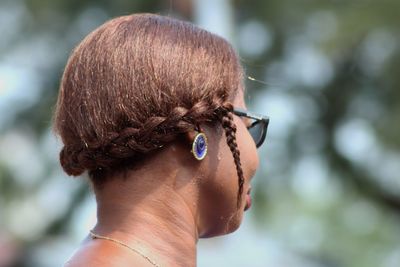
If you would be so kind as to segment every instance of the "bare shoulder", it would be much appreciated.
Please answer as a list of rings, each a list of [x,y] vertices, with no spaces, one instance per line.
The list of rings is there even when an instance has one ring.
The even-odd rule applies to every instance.
[[[104,248],[100,246],[97,246],[93,244],[82,244],[69,259],[65,262],[64,267],[80,267],[89,266],[87,267],[96,266],[101,267],[110,266],[110,260],[111,260],[110,256],[112,256],[111,251],[106,251],[108,255],[104,255]]]
[[[118,267],[151,266],[148,262],[139,255],[135,254],[123,247],[121,247],[116,244],[110,242],[104,241],[94,240],[96,241],[89,240],[91,241],[85,241],[72,256],[72,257],[65,262],[64,267]]]

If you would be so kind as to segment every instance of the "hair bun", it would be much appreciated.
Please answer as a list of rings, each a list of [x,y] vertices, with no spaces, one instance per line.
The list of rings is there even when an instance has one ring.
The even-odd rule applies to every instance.
[[[73,151],[68,151],[68,149],[64,146],[60,153],[60,162],[62,167],[67,174],[73,176],[78,176],[82,174],[86,169],[86,168],[79,163],[74,155],[76,153],[70,153]]]

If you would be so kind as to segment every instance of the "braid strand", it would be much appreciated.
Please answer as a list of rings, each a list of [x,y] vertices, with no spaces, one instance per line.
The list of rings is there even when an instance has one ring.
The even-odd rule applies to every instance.
[[[237,203],[237,207],[240,209],[243,190],[244,180],[244,176],[241,164],[240,157],[240,152],[237,145],[236,138],[236,133],[237,129],[234,120],[232,110],[233,112],[233,104],[227,103],[217,110],[217,115],[220,121],[225,132],[227,143],[232,153],[238,176],[238,190]]]

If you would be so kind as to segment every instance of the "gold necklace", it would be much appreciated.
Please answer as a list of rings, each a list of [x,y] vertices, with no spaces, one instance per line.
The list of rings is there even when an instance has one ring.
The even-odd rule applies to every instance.
[[[108,237],[99,235],[94,233],[93,230],[90,230],[90,234],[93,240],[94,239],[102,239],[114,242],[131,250],[137,253],[143,257],[153,265],[159,267],[161,266],[156,263],[147,256],[143,253],[136,249],[131,247],[128,245],[118,240]]]

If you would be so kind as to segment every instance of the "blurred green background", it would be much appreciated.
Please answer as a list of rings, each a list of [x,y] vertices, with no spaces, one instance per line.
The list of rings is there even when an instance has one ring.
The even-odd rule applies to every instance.
[[[198,266],[301,267],[400,267],[400,67],[400,0],[251,0],[168,0],[0,0],[0,266],[31,267],[61,266],[95,223],[95,202],[84,178],[73,179],[64,175],[57,160],[61,145],[51,131],[51,118],[58,91],[59,81],[69,53],[85,35],[112,17],[139,12],[152,12],[188,20],[228,39],[238,51],[247,75],[247,102],[250,110],[271,116],[271,122],[266,143],[259,151],[261,165],[253,182],[254,205],[246,214],[241,228],[231,235],[199,241]]]

